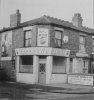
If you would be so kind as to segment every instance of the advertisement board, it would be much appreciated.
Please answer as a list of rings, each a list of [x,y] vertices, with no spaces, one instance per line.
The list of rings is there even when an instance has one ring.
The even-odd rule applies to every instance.
[[[48,46],[48,40],[49,30],[45,28],[38,28],[38,32],[37,41],[37,46]]]

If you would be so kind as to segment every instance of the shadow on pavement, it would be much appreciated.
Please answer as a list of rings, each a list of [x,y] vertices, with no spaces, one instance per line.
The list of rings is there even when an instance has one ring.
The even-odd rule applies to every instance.
[[[28,99],[32,100],[37,98],[36,97],[32,95],[47,95],[46,94],[45,92],[52,92],[52,90],[56,90],[59,89],[59,90],[62,88],[56,88],[48,86],[38,85],[35,84],[31,85],[33,84],[28,85],[28,84],[17,83],[13,82],[15,83],[11,83],[3,81],[4,82],[0,82],[0,99],[3,98],[1,99],[6,98],[8,98],[10,100],[30,100]],[[30,96],[26,95],[29,94],[32,96]]]

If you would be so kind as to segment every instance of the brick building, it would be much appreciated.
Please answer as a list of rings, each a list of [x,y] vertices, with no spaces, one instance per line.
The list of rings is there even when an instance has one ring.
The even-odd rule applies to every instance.
[[[18,82],[31,83],[29,84],[40,83],[44,84],[55,83],[69,83],[76,84],[93,85],[94,62],[94,55],[93,57],[94,51],[94,30],[86,27],[82,26],[82,22],[83,20],[80,14],[78,13],[74,14],[73,18],[72,19],[72,23],[58,19],[52,17],[46,16],[45,15],[39,18],[25,22],[21,23],[21,15],[18,9],[16,13],[11,15],[10,18],[10,27],[2,29],[0,32],[0,61],[0,67],[6,70],[7,75],[13,80],[15,80]]]

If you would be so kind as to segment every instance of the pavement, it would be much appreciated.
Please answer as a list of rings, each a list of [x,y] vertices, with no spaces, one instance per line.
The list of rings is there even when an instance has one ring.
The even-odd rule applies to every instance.
[[[94,93],[94,86],[87,86],[79,85],[75,84],[77,85],[71,84],[67,84],[59,83],[55,83],[53,84],[42,85],[38,84],[34,85],[35,86],[28,84],[23,84],[23,87],[27,86],[28,88],[28,90],[32,90],[37,91],[35,90],[40,91],[54,93],[60,93],[73,94],[85,94]],[[18,86],[21,86],[22,84],[22,83],[8,82],[9,83],[16,85],[15,84]]]
[[[55,83],[53,84],[48,84],[47,86],[55,87],[56,88],[57,87],[62,89],[58,90],[54,90],[55,93],[59,93],[72,94],[93,94],[94,92],[94,86],[87,86],[75,84],[69,84],[59,83]]]
[[[43,85],[45,84],[40,85],[42,84],[27,84],[15,82],[3,82],[5,83],[0,82],[1,85],[2,83],[3,87],[5,86],[12,87],[18,89],[16,88],[20,89],[24,89],[28,91],[35,92],[36,94],[36,90],[38,92],[48,93],[52,93],[67,94],[94,94],[94,87],[92,86],[85,86],[81,85],[67,84],[59,83],[49,84]]]

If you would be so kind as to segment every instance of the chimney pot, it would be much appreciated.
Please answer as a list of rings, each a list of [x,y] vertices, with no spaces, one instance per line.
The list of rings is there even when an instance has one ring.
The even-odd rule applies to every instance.
[[[19,25],[21,21],[21,15],[19,9],[17,9],[15,14],[10,15],[10,27],[15,27]]]
[[[83,20],[80,13],[75,13],[72,19],[72,24],[77,27],[82,27],[82,22]]]

